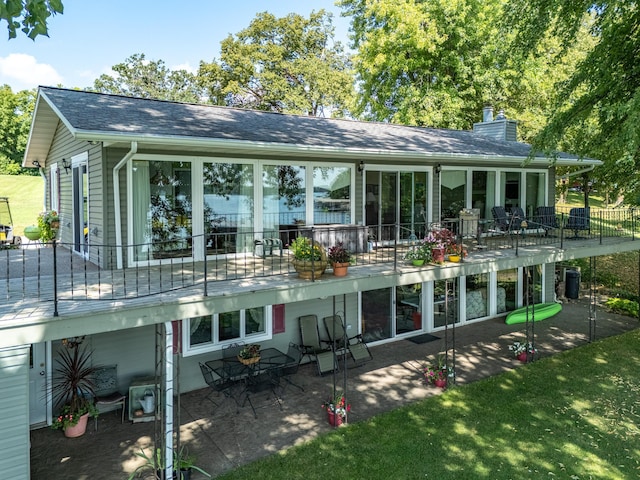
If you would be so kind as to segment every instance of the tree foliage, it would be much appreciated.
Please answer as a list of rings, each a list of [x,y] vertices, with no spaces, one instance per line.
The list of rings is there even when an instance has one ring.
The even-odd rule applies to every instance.
[[[35,102],[35,91],[26,90],[14,93],[9,85],[0,86],[0,174],[16,174],[28,172],[37,175],[36,169],[22,169],[21,164],[25,150]]]
[[[622,191],[637,197],[640,190],[636,173],[640,166],[640,61],[640,13],[638,2],[634,0],[595,1],[579,0],[510,0],[510,14],[507,18],[507,27],[517,33],[514,43],[514,51],[533,52],[550,32],[551,27],[560,36],[564,49],[581,42],[580,31],[587,24],[594,45],[565,82],[558,85],[558,93],[548,121],[534,141],[535,145],[548,150],[559,148],[569,139],[579,148],[579,153],[602,159],[607,163],[594,177],[611,190]]]
[[[271,111],[310,115],[344,115],[347,111],[353,90],[353,78],[350,71],[350,62],[340,42],[335,42],[331,14],[321,11],[311,13],[309,19],[293,13],[279,19],[266,12],[258,14],[248,27],[235,35],[231,35],[222,41],[220,60],[209,63],[202,62],[199,71],[200,82],[207,91],[210,101],[215,104]]]
[[[519,120],[519,136],[525,141],[541,128],[553,97],[554,83],[565,79],[581,55],[581,46],[568,50],[554,63],[548,62],[553,52],[560,50],[558,37],[550,36],[540,43],[536,52],[515,57],[507,48],[514,33],[500,30],[499,26],[506,0],[341,0],[344,14],[352,18],[351,38],[357,51],[354,61],[361,88],[357,113],[376,120],[445,128],[471,129],[474,122],[479,121],[483,105],[489,104],[504,109],[509,117]]]
[[[48,30],[47,23],[50,16],[63,13],[63,5],[61,0],[0,0],[0,20],[5,20],[7,23],[8,35],[9,39],[16,38],[18,28],[33,41],[39,35],[48,36]]]
[[[104,74],[94,81],[93,90],[98,92],[145,98],[151,98],[171,101],[190,102],[194,103],[202,101],[202,91],[198,86],[194,74],[182,69],[174,70],[167,68],[163,60],[146,60],[145,54],[134,54],[121,63],[113,66],[114,76]]]

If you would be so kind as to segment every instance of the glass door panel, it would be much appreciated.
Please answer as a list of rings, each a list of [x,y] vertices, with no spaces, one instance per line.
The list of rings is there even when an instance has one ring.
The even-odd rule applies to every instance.
[[[502,270],[497,272],[497,312],[498,314],[515,310],[517,306],[518,276],[518,269],[509,269],[507,270]]]
[[[466,207],[465,195],[466,193],[467,174],[466,170],[442,170],[440,177],[441,185],[441,220],[457,218],[461,210]]]
[[[445,325],[452,325],[459,322],[459,305],[458,296],[457,279],[453,280],[439,280],[434,282],[433,308],[434,314],[434,328],[444,327]]]
[[[306,225],[306,204],[305,200],[306,190],[305,167],[282,165],[264,165],[262,179],[263,185],[263,208],[262,212],[264,236],[280,236],[284,243],[288,245],[297,235],[297,229],[302,225]]]
[[[492,218],[491,210],[495,205],[496,176],[496,172],[490,171],[474,171],[472,174],[472,198],[471,200],[472,208],[479,209],[480,218],[484,219],[488,219]]]
[[[253,240],[254,205],[253,170],[252,165],[224,163],[204,163],[203,168],[203,191],[204,195],[203,216],[205,238],[207,254],[219,254],[249,251]]]
[[[415,331],[422,330],[423,321],[422,318],[422,291],[420,282],[415,284],[405,285],[396,287],[396,334],[400,334]]]
[[[363,337],[366,342],[371,342],[390,338],[392,334],[392,305],[391,300],[392,296],[392,292],[390,288],[381,289],[362,292],[361,296],[363,323]]]

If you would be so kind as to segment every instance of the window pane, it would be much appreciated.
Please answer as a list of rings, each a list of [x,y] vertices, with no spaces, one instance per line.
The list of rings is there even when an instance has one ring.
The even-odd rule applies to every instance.
[[[497,313],[502,313],[515,310],[517,305],[517,291],[518,269],[510,269],[497,272]]]
[[[475,275],[466,276],[466,319],[469,320],[487,316],[488,312],[488,274],[479,274]]]
[[[466,207],[465,195],[466,185],[466,178],[467,172],[463,170],[443,170],[441,173],[441,219],[452,218],[457,218],[461,210]]]
[[[496,172],[480,171],[474,171],[472,174],[473,181],[472,194],[472,208],[480,209],[480,218],[492,218],[491,208],[495,206]]]
[[[362,292],[363,333],[363,336],[366,342],[370,342],[380,340],[391,337],[391,290],[388,288]]]
[[[238,338],[240,337],[240,311],[230,312],[222,313],[218,315],[218,337],[220,341],[228,340]]]
[[[192,211],[191,182],[191,164],[187,162],[157,162],[135,161],[133,165],[133,181],[135,186],[132,200],[134,226],[135,260],[145,260],[149,258],[184,257],[191,256]]]
[[[245,330],[247,335],[256,334],[262,334],[266,332],[265,317],[264,313],[266,309],[262,308],[250,308],[245,311]]]
[[[314,167],[313,174],[314,224],[347,224],[351,223],[351,208],[350,204],[351,192],[351,169],[346,167]]]
[[[223,163],[205,163],[203,170],[204,194],[204,229],[207,245],[207,253],[232,253],[244,251],[248,251],[247,245],[251,244],[253,237],[249,238],[253,228],[254,199],[253,194],[253,169],[251,165]]]
[[[201,316],[203,317],[191,318],[189,323],[190,327],[190,345],[193,346],[212,343],[212,316]]]
[[[265,232],[291,231],[294,238],[296,225],[306,223],[305,202],[306,189],[305,172],[305,167],[265,165],[263,169],[263,223]]]

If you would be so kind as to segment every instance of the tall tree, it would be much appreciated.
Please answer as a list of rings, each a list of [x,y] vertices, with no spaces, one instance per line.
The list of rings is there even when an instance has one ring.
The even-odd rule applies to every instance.
[[[214,60],[210,63],[202,62],[199,71],[200,83],[206,88],[212,103],[223,105],[308,115],[346,115],[353,92],[353,79],[350,69],[350,62],[340,43],[335,41],[331,14],[322,10],[311,13],[308,19],[296,14],[290,14],[280,19],[266,12],[258,14],[248,27],[234,36],[230,35],[221,43],[221,55],[219,61]]]
[[[25,150],[35,102],[35,90],[25,90],[13,94],[11,87],[5,85],[0,88],[0,174],[15,174],[26,173],[37,174],[36,169],[22,169],[21,164]]]
[[[144,54],[134,54],[121,63],[111,67],[116,75],[112,76],[104,74],[94,81],[93,91],[145,98],[196,103],[202,101],[202,90],[198,87],[195,75],[185,70],[171,70],[167,68],[162,60],[155,61],[146,59]]]
[[[520,140],[526,140],[543,125],[543,118],[549,107],[555,82],[564,79],[579,56],[579,50],[568,52],[555,64],[548,63],[549,53],[559,49],[559,40],[551,35],[539,45],[535,53],[514,58],[506,48],[512,33],[499,31],[499,23],[506,0],[341,0],[344,14],[352,18],[351,38],[357,51],[354,61],[361,87],[357,113],[377,120],[435,127],[469,129],[479,120],[483,106],[489,104],[506,110],[508,117],[518,119]]]
[[[507,19],[507,28],[518,32],[513,51],[531,52],[549,35],[551,27],[561,36],[565,49],[581,41],[579,36],[582,27],[588,24],[594,45],[567,81],[559,85],[557,98],[548,121],[534,141],[534,145],[551,150],[562,147],[569,138],[578,148],[581,154],[603,159],[606,163],[605,168],[594,176],[610,189],[625,192],[631,197],[640,197],[640,187],[637,172],[640,168],[640,40],[640,8],[636,0],[589,1],[585,0],[510,0]]]

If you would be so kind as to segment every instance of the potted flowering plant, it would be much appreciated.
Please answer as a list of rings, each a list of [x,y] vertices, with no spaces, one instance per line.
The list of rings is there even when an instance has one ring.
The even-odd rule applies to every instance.
[[[328,252],[328,261],[332,264],[334,276],[345,276],[352,259],[351,253],[345,248],[343,242],[338,242],[337,244],[331,247]]]
[[[60,413],[53,418],[52,428],[64,430],[65,436],[70,437],[79,436],[85,434],[86,424],[89,416],[97,417],[98,412],[94,404],[94,387],[93,378],[98,366],[91,366],[91,351],[76,344],[61,349],[57,360],[58,366],[54,374],[52,392],[54,404],[62,405]]]
[[[522,362],[527,362],[529,355],[533,356],[536,352],[533,343],[529,342],[523,342],[515,341],[512,345],[507,346],[514,356],[516,358]]]
[[[309,238],[303,236],[299,236],[290,244],[289,249],[293,255],[292,265],[301,278],[306,279],[311,279],[319,276],[323,274],[328,264],[326,254],[324,250],[320,244],[316,242],[312,242]]]
[[[463,244],[454,243],[446,246],[446,252],[451,262],[458,262],[462,259],[467,257],[467,250],[465,249]]]
[[[415,266],[420,266],[427,262],[431,261],[432,257],[432,248],[430,243],[425,239],[417,245],[411,247],[404,256],[405,260],[411,261]]]
[[[237,356],[239,361],[245,365],[249,365],[258,362],[260,359],[260,345],[256,344],[252,344],[246,346],[240,350]]]
[[[347,414],[351,409],[351,405],[346,403],[345,394],[337,392],[335,396],[322,403],[322,408],[327,411],[328,420],[331,426],[338,426],[345,422]]]
[[[435,263],[443,263],[445,253],[449,246],[455,244],[456,242],[455,234],[451,230],[444,228],[440,229],[435,229],[429,232],[429,234],[425,237],[424,242],[430,245],[432,252],[432,258]]]
[[[59,227],[59,218],[58,213],[54,210],[48,210],[38,214],[37,225],[40,232],[40,238],[43,243],[47,243],[52,241],[56,238]]]
[[[434,385],[441,388],[445,388],[447,384],[447,379],[453,376],[453,369],[447,366],[445,361],[444,356],[439,356],[437,365],[431,364],[427,365],[424,369],[423,372],[426,383]]]

